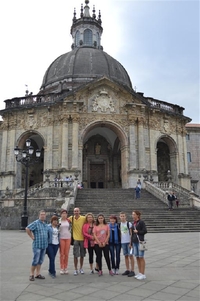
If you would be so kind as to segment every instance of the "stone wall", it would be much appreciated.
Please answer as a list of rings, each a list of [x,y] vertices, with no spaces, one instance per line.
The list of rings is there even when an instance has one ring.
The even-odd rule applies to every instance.
[[[51,215],[55,212],[60,213],[61,207],[67,209],[68,205],[73,198],[74,197],[70,195],[70,191],[66,191],[66,188],[58,188],[60,189],[52,188],[45,188],[41,190],[36,190],[35,194],[27,198],[28,223],[29,223],[37,219],[39,211],[43,209],[47,212],[47,220],[49,223]],[[0,225],[1,229],[8,229],[12,230],[20,229],[21,221],[21,216],[23,212],[23,208],[24,202],[23,192],[17,195],[13,198],[5,197],[0,200]]]

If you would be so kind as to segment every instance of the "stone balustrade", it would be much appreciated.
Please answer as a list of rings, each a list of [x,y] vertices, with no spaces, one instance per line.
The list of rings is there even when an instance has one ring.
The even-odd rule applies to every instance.
[[[145,189],[157,198],[161,200],[163,202],[167,204],[168,204],[167,195],[166,191],[165,191],[161,188],[148,181],[144,181],[144,183]]]
[[[19,107],[26,106],[35,105],[33,106],[39,105],[45,103],[53,103],[57,100],[59,99],[60,95],[58,94],[50,94],[46,95],[30,95],[23,97],[9,99],[5,100],[6,108],[6,109]]]
[[[196,197],[196,195],[192,192],[191,191],[189,199],[190,203],[190,206],[194,208],[200,209],[200,198]]]
[[[155,108],[156,110],[156,108],[160,110],[163,110],[172,112],[178,114],[176,113],[183,115],[183,108],[177,105],[175,105],[162,101],[152,98],[148,98],[148,100],[151,105],[151,107]]]

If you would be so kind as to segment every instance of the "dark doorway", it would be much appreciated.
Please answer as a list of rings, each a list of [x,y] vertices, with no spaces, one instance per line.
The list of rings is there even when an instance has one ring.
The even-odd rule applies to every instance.
[[[104,188],[104,183],[102,182],[98,182],[98,188]]]
[[[91,188],[96,188],[96,182],[91,182],[90,185]]]

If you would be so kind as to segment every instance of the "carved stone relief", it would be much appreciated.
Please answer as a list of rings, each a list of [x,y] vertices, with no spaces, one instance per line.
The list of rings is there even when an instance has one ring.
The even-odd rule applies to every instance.
[[[101,90],[99,93],[94,99],[92,103],[92,112],[110,113],[116,112],[114,101],[112,100],[111,96],[109,96],[108,92],[104,90]]]

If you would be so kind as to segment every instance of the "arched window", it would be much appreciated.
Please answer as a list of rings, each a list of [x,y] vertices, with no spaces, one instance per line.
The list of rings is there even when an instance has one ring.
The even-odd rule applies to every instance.
[[[93,40],[92,31],[88,29],[87,28],[84,32],[84,45],[91,46],[93,46]]]
[[[78,30],[75,35],[75,46],[79,46],[80,37],[80,33]]]

